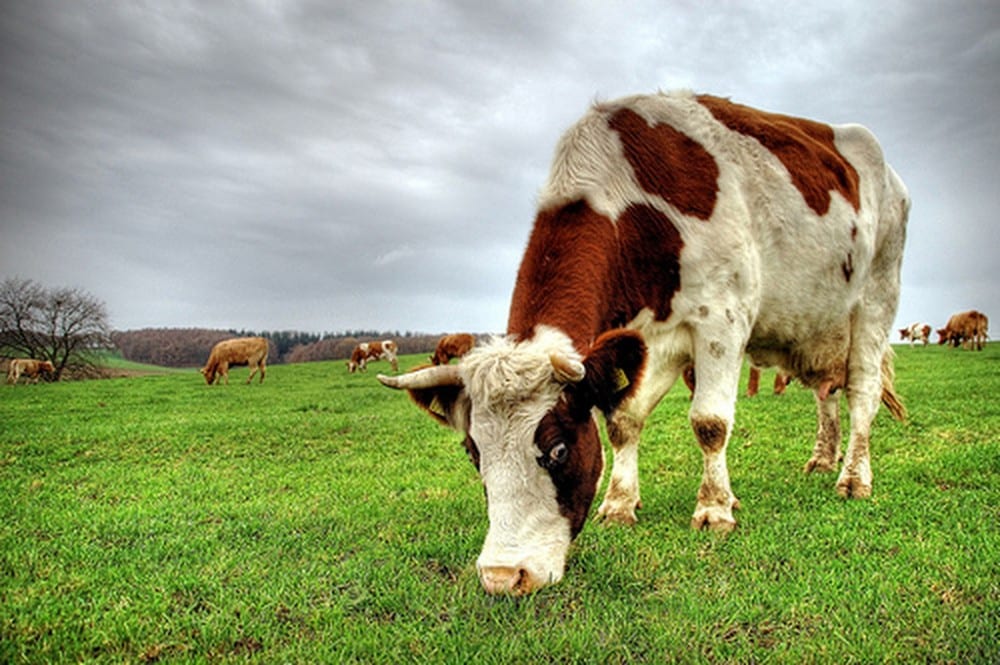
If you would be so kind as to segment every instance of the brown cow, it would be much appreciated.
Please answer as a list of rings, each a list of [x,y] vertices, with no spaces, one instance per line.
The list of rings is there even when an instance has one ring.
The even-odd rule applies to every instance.
[[[465,355],[475,344],[475,337],[467,333],[456,333],[442,336],[438,342],[434,354],[429,358],[434,365],[441,365],[448,364],[452,358],[459,358]]]
[[[7,380],[7,384],[15,384],[23,374],[33,383],[37,383],[42,372],[53,374],[56,370],[51,362],[33,359],[11,359],[9,366]]]
[[[221,375],[228,386],[228,368],[232,365],[249,365],[251,370],[246,383],[250,383],[255,373],[259,370],[260,374],[259,383],[264,381],[266,370],[266,362],[269,348],[267,339],[261,337],[231,338],[217,343],[213,348],[205,367],[200,370],[209,386],[214,384]]]
[[[936,331],[939,337],[938,345],[948,343],[955,347],[961,345],[965,348],[981,350],[988,336],[988,318],[983,314],[975,310],[970,310],[952,315],[947,322],[945,327]]]
[[[398,371],[397,344],[392,340],[385,340],[381,341],[363,342],[357,345],[353,351],[350,359],[347,364],[350,374],[358,370],[366,371],[366,366],[369,361],[384,359],[390,362],[393,371]]]

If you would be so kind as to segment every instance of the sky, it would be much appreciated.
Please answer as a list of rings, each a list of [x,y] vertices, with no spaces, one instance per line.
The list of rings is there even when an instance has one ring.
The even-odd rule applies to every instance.
[[[597,100],[679,87],[722,96],[759,108],[833,123],[858,122],[872,129],[913,197],[896,328],[918,320],[940,327],[953,312],[976,307],[1000,323],[1000,126],[1000,1],[850,0],[842,2],[696,1],[605,2],[349,1],[148,2],[15,0],[0,3],[0,275],[85,290],[106,303],[112,328],[202,327],[241,330],[503,332],[517,269],[556,141]]]

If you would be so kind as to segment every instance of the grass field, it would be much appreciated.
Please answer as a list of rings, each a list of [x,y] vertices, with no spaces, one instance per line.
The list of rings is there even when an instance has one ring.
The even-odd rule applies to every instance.
[[[803,475],[815,428],[811,394],[793,384],[784,397],[740,398],[729,458],[733,487],[742,504],[737,531],[725,537],[688,529],[700,475],[700,454],[686,421],[687,395],[681,384],[661,404],[644,433],[640,464],[644,507],[635,528],[587,526],[576,541],[563,582],[522,599],[488,597],[479,588],[474,566],[487,526],[482,489],[455,433],[434,424],[401,395],[376,384],[379,362],[366,374],[349,375],[341,362],[270,367],[265,384],[241,385],[247,370],[234,370],[231,385],[208,387],[195,370],[79,383],[0,386],[0,662],[484,662],[650,662],[999,662],[1000,647],[1000,343],[978,353],[939,347],[898,349],[897,386],[911,413],[907,424],[879,415],[873,438],[874,495],[870,500],[845,501],[835,495],[833,475]]]

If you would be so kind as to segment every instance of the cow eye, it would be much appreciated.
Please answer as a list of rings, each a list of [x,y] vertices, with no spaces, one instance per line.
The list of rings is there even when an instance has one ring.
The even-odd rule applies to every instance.
[[[567,445],[562,441],[550,448],[548,452],[537,458],[539,465],[547,469],[553,469],[563,464],[567,460],[569,452]]]

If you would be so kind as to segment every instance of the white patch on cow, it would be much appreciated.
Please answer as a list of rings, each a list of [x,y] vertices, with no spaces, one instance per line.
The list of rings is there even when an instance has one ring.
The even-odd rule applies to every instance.
[[[538,585],[555,582],[562,578],[571,537],[569,520],[560,513],[555,486],[548,473],[536,463],[540,452],[534,441],[534,433],[543,416],[555,406],[564,387],[554,375],[551,354],[562,354],[577,362],[582,360],[565,334],[552,328],[540,327],[532,339],[517,343],[508,338],[496,338],[466,354],[461,363],[463,379],[472,403],[470,434],[480,451],[480,471],[488,502],[489,529],[477,564],[481,572],[503,567],[526,571]]]

